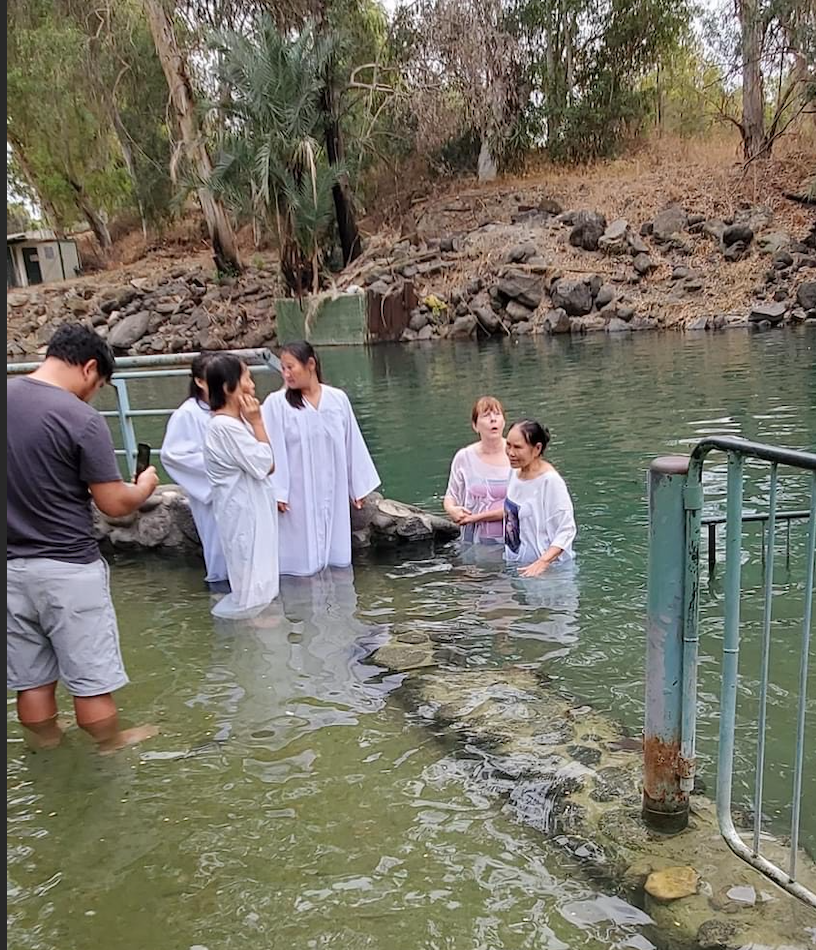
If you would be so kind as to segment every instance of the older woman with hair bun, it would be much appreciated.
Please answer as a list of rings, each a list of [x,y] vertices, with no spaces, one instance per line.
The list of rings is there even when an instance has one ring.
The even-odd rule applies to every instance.
[[[471,425],[479,440],[459,450],[453,458],[443,506],[450,519],[461,528],[461,540],[469,543],[500,544],[502,539],[503,506],[510,469],[506,455],[504,434],[505,416],[501,401],[489,395],[478,398],[472,409]]]
[[[573,505],[567,486],[560,474],[542,457],[550,441],[550,431],[534,420],[522,420],[512,425],[506,439],[507,455],[512,469],[504,505],[505,547],[505,560],[520,567],[519,574],[524,577],[537,577],[555,563],[564,563],[573,560],[573,543],[576,533]]]

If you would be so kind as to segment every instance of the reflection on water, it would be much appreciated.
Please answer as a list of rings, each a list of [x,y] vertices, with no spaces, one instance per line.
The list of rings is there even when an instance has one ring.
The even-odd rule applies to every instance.
[[[639,912],[592,886],[540,833],[513,822],[479,779],[480,762],[452,753],[400,704],[399,679],[365,663],[365,655],[390,632],[427,632],[450,669],[542,665],[553,681],[623,720],[636,734],[642,717],[646,535],[645,472],[651,456],[680,450],[715,430],[797,447],[816,447],[816,365],[813,333],[699,335],[694,339],[645,334],[630,340],[535,340],[485,346],[387,347],[324,352],[327,378],[349,391],[390,496],[438,507],[454,450],[469,440],[469,403],[487,390],[503,396],[509,415],[538,415],[555,433],[550,454],[573,494],[579,530],[575,570],[554,568],[538,579],[518,579],[485,552],[404,550],[360,558],[353,571],[332,571],[313,579],[283,578],[281,598],[252,623],[214,623],[198,563],[119,557],[113,565],[113,588],[131,683],[120,699],[130,721],[158,721],[163,734],[148,746],[100,760],[75,729],[53,755],[30,754],[13,724],[8,739],[8,919],[12,946],[21,950],[110,946],[122,950],[349,948],[476,950],[648,947]],[[771,667],[768,819],[784,830],[791,777],[803,588],[804,532],[792,527],[789,565],[781,537],[775,572],[775,625]],[[762,576],[759,526],[746,526],[738,765],[748,775],[755,744]],[[722,606],[721,580],[717,574],[702,590],[701,761],[709,788],[717,722]],[[707,512],[723,510],[725,466],[714,456],[706,468]],[[767,471],[747,465],[745,510],[762,510]],[[169,379],[138,400],[147,407],[181,402],[180,381]],[[806,507],[802,479],[784,474],[779,508]],[[148,416],[138,434],[157,446],[161,434]],[[816,841],[814,816],[802,818],[805,844]],[[804,787],[812,785],[814,760],[809,745]],[[750,803],[750,783],[742,779],[735,792]],[[809,736],[814,728],[816,695],[808,710]]]

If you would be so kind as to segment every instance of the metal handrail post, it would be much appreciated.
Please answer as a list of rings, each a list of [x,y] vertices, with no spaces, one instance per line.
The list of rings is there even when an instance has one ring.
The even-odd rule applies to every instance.
[[[652,461],[648,477],[649,513],[649,547],[646,682],[642,817],[652,829],[666,833],[675,833],[684,829],[688,824],[689,797],[680,780],[681,741],[683,714],[683,653],[684,649],[686,517],[685,492],[689,460],[686,456],[667,456]]]
[[[116,393],[117,413],[122,434],[125,459],[129,475],[132,479],[135,473],[137,444],[126,379],[121,377],[115,377],[111,381]]]

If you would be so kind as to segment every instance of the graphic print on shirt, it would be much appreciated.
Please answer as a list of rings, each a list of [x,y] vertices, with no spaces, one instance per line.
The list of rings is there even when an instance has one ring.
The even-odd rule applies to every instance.
[[[502,478],[496,479],[482,477],[470,486],[464,506],[475,513],[480,513],[492,510],[501,505],[505,499],[507,480]],[[501,521],[467,524],[462,530],[462,541],[472,543],[478,538],[484,542],[500,542],[503,535],[503,530]]]
[[[519,505],[508,498],[505,498],[504,507],[505,544],[514,554],[518,553],[521,545],[519,517]]]

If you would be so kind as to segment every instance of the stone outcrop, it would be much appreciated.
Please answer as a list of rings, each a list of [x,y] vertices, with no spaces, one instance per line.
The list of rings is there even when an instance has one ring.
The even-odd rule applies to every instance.
[[[405,674],[398,695],[449,749],[460,750],[464,767],[473,762],[470,779],[482,791],[503,801],[507,815],[545,836],[603,893],[620,895],[619,909],[641,931],[643,942],[630,945],[675,950],[800,947],[813,925],[813,911],[735,857],[719,833],[714,805],[695,788],[688,829],[672,837],[651,833],[640,818],[642,746],[611,719],[561,691],[540,672],[513,666],[496,669],[457,669],[444,641],[435,630],[399,623],[369,659],[374,665]],[[780,866],[786,865],[787,846],[763,835],[763,852]],[[799,854],[799,881],[816,889],[816,868],[810,856]],[[603,907],[586,908],[602,914]]]
[[[103,546],[115,550],[131,551],[145,549],[165,554],[196,555],[201,554],[201,545],[187,498],[182,489],[174,485],[161,485],[138,511],[124,517],[111,518],[94,509],[95,533]],[[417,543],[444,543],[458,536],[458,528],[445,518],[426,512],[419,508],[383,498],[379,493],[372,493],[366,500],[362,511],[352,510],[352,543],[355,551],[373,547],[389,547]]]

